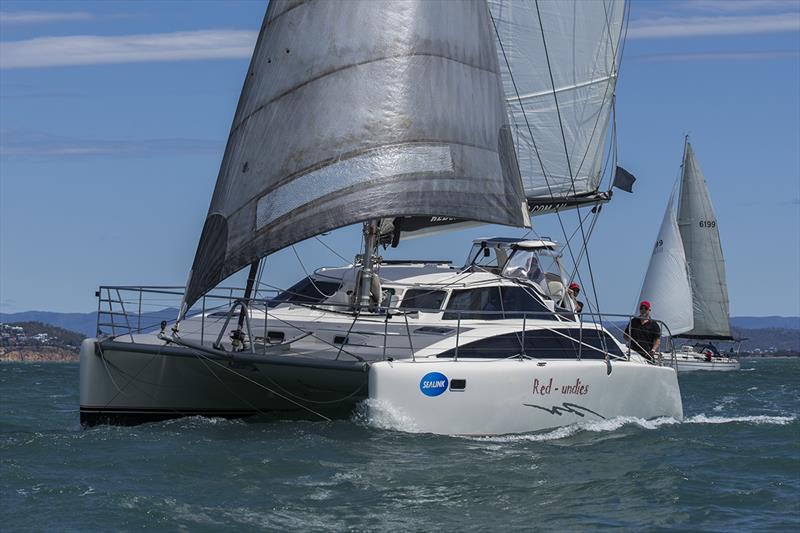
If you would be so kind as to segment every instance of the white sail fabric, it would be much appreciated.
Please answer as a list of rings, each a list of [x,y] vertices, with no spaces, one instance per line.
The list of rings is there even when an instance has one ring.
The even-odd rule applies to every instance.
[[[675,202],[677,194],[677,184],[668,203],[653,250],[638,301],[647,300],[652,304],[652,317],[664,322],[673,336],[692,330],[694,326],[694,316],[692,310],[692,294],[685,254],[676,216]]]
[[[427,215],[517,226],[530,225],[505,104],[492,26],[486,1],[435,2],[416,0],[393,2],[270,0],[239,101],[216,186],[190,276],[185,299],[186,306],[228,276],[269,253],[322,232],[369,219]]]
[[[590,194],[598,190],[601,177],[603,154],[616,82],[625,7],[625,0],[488,0],[498,40],[497,47],[506,98],[510,109],[515,144],[526,195],[534,205],[537,198],[568,198]]]
[[[682,336],[709,339],[715,338],[720,339],[731,338],[729,319],[729,305],[724,262],[716,216],[710,199],[705,179],[690,145],[687,140],[685,147],[678,212],[678,223],[689,268],[693,298],[694,328]]]

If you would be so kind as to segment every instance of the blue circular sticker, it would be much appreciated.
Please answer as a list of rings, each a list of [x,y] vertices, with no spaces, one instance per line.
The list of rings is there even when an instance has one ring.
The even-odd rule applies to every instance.
[[[448,386],[448,379],[444,374],[437,372],[431,372],[422,377],[419,385],[421,392],[427,396],[433,397],[440,395],[446,391]]]

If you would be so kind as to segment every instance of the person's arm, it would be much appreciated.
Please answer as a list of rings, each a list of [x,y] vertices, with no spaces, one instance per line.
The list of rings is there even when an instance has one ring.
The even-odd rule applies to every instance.
[[[660,347],[661,337],[661,330],[660,326],[657,325],[659,324],[654,323],[656,327],[655,326],[654,330],[655,339],[653,345],[653,353],[658,352]]]
[[[630,330],[631,326],[630,321],[629,323],[626,327],[623,334],[624,334],[624,339],[627,341],[631,341]]]

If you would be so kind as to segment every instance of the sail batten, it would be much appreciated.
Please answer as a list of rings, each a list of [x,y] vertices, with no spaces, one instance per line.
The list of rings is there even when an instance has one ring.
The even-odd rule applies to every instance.
[[[411,216],[438,216],[524,227],[529,221],[486,1],[448,2],[409,1],[387,2],[272,0],[269,4],[239,102],[206,221],[190,275],[185,301],[189,305],[219,282],[254,261],[291,244],[329,230],[370,219]]]

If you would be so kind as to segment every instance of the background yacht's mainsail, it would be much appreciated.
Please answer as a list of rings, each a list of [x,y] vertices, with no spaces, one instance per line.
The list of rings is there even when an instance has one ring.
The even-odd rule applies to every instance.
[[[184,306],[188,306],[223,279],[271,252],[331,229],[373,218],[421,215],[447,217],[518,226],[530,224],[505,106],[492,26],[485,1],[451,2],[410,1],[384,2],[270,0],[240,98],[215,189],[189,279]]]
[[[513,135],[526,195],[535,214],[538,205],[565,203],[560,209],[573,206],[583,198],[591,198],[598,190],[601,178],[603,155],[616,84],[625,6],[624,0],[565,1],[561,0],[488,0],[498,43],[497,47],[506,98],[511,116]]]
[[[729,302],[726,283],[724,260],[720,242],[718,224],[708,192],[705,179],[693,152],[691,144],[686,141],[682,171],[680,199],[678,209],[678,224],[689,268],[693,299],[694,327],[683,337],[728,339],[732,338],[729,323]]]
[[[676,216],[675,202],[678,190],[677,185],[670,198],[653,250],[638,301],[647,300],[654,306],[654,316],[665,323],[672,335],[684,333],[694,328],[694,317],[692,311],[692,293],[689,281],[688,268]]]

